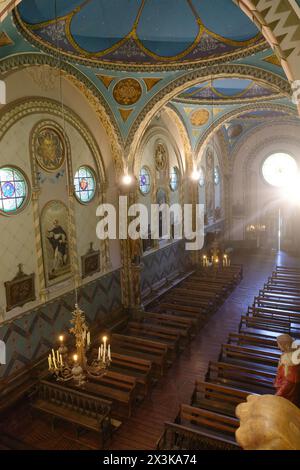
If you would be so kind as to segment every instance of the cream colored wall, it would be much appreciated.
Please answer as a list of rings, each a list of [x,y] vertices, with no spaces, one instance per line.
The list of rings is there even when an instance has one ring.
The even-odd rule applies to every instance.
[[[34,272],[36,276],[36,301],[14,309],[6,313],[4,318],[8,319],[32,309],[40,304],[40,295],[34,227],[33,208],[31,200],[26,208],[18,214],[8,217],[0,215],[0,254],[1,258],[0,275],[0,321],[6,306],[4,282],[12,279],[17,274],[17,264],[22,263],[27,274]],[[106,202],[117,203],[117,188],[109,140],[104,129],[95,113],[84,96],[71,84],[63,79],[63,98],[65,106],[70,108],[83,122],[88,129],[98,145],[104,165],[107,178]],[[37,122],[44,120],[50,120],[55,121],[62,125],[62,120],[55,117],[50,113],[28,115],[22,118],[9,129],[0,142],[0,166],[10,163],[22,169],[32,185],[29,145],[30,132]],[[74,199],[74,210],[76,230],[76,244],[77,256],[81,270],[81,256],[87,252],[90,242],[94,243],[94,249],[100,248],[100,242],[96,236],[96,210],[100,197],[99,192],[94,201],[87,205],[82,205]],[[1,115],[13,106],[16,100],[28,100],[32,97],[48,98],[61,102],[57,85],[52,89],[41,89],[32,79],[25,69],[12,74],[6,79],[7,91],[7,106],[1,108]],[[89,147],[80,133],[70,124],[66,123],[66,133],[70,142],[72,160],[73,174],[80,165],[86,164],[93,168],[97,175],[97,165]],[[39,203],[40,211],[44,204],[51,199],[60,199],[68,206],[67,189],[64,182],[53,186],[47,181]],[[57,285],[50,290],[49,299],[54,298],[74,288],[73,281],[66,281]],[[120,251],[118,241],[111,241],[110,248],[112,269],[120,267]],[[99,274],[83,279],[83,284],[97,278]]]
[[[260,215],[264,213],[265,209],[280,199],[280,191],[266,183],[262,176],[261,168],[266,157],[273,153],[280,152],[284,152],[290,154],[295,157],[298,162],[300,167],[300,157],[299,153],[300,143],[300,125],[289,123],[266,123],[258,128],[239,144],[231,156],[233,181],[232,179],[232,194],[231,207],[239,202],[244,205],[245,213],[243,217],[232,217],[231,223],[230,236],[231,240],[243,240],[245,237],[245,228],[248,223],[254,224],[259,222]]]

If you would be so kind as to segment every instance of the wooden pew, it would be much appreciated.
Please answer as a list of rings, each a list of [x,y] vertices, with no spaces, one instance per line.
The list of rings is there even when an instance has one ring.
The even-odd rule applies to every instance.
[[[192,320],[186,319],[188,318],[178,316],[152,312],[144,312],[144,322],[147,324],[160,325],[165,326],[169,328],[174,328],[175,330],[180,332],[180,335],[186,345],[191,339],[195,335]]]
[[[203,434],[203,436],[211,438],[218,438],[227,442],[229,441],[235,448],[236,444],[235,437],[235,432],[239,425],[239,420],[222,414],[184,404],[180,405],[180,411],[176,419],[176,424],[191,428]]]
[[[267,298],[263,296],[258,296],[254,298],[254,301],[253,306],[264,307],[268,307],[280,310],[286,310],[294,312],[298,312],[298,313],[300,317],[300,303],[295,300],[291,299],[273,299]]]
[[[68,422],[75,426],[78,436],[81,429],[93,431],[99,434],[100,444],[101,450],[105,442],[110,438],[112,429],[111,416],[111,409],[112,403],[99,397],[91,396],[82,390],[73,390],[65,386],[43,380],[38,383],[31,397],[31,409],[44,413],[51,416],[53,429],[56,420],[60,420]]]
[[[240,332],[250,334],[255,334],[260,333],[272,335],[273,334],[275,338],[280,334],[289,334],[296,339],[300,337],[300,325],[298,324],[292,323],[287,320],[280,319],[261,316],[261,317],[256,316],[252,317],[244,314],[241,318],[239,329]]]
[[[159,342],[136,337],[118,334],[113,334],[111,338],[112,350],[117,353],[149,360],[153,366],[153,373],[155,378],[161,377],[166,369],[167,365],[167,357],[168,349],[167,345]]]
[[[112,402],[112,416],[118,418],[129,417],[131,416],[132,408],[136,401],[137,397],[136,378],[122,373],[109,370],[101,377],[89,376],[89,380],[85,384],[81,386],[83,390],[96,396],[104,397]]]
[[[256,307],[248,307],[248,311],[246,315],[256,317],[267,318],[281,320],[286,320],[294,324],[300,324],[300,315],[298,312],[294,312],[286,310],[272,308],[262,307],[254,306]]]
[[[279,336],[277,332],[274,335],[264,334],[257,332],[257,334],[237,333],[230,333],[228,339],[228,344],[234,344],[242,346],[245,345],[249,345],[260,348],[261,347],[271,350],[278,350],[278,346],[277,344],[276,337]]]
[[[164,297],[163,301],[171,302],[177,305],[188,307],[192,306],[193,307],[206,309],[206,311],[211,311],[213,307],[214,307],[213,302],[203,299],[196,299],[192,297],[187,298],[186,296],[183,297],[182,295],[170,292],[166,297]]]
[[[243,390],[250,394],[254,393],[263,394],[269,393],[274,394],[274,387],[275,373],[251,367],[240,366],[236,364],[232,364],[223,362],[214,362],[210,361],[208,371],[205,379],[206,381],[225,385]]]
[[[264,284],[264,289],[266,289],[269,291],[282,294],[290,294],[299,296],[300,294],[300,287],[299,289],[291,287],[291,288],[284,286],[286,287],[283,287],[279,285],[271,283],[268,283]]]
[[[140,398],[144,398],[148,394],[151,383],[152,369],[152,362],[138,357],[128,356],[112,352],[112,361],[110,365],[110,371],[121,373],[134,377],[136,379],[137,389],[137,396]]]
[[[168,352],[167,359],[171,362],[176,358],[179,352],[180,340],[180,335],[179,331],[174,331],[174,329],[171,329],[157,325],[146,324],[142,322],[136,322],[132,321],[128,323],[128,324],[124,334],[135,337],[143,338],[158,342],[163,344],[167,346]]]
[[[230,416],[235,417],[235,408],[240,403],[246,401],[248,394],[246,391],[235,388],[209,382],[198,380],[196,380],[191,402],[192,406],[198,407],[217,412]]]
[[[198,322],[204,319],[208,314],[208,310],[202,307],[201,308],[189,305],[189,306],[185,305],[181,305],[171,300],[163,299],[162,303],[158,307],[161,312],[165,311],[169,311],[176,315],[183,316],[187,317],[194,320]]]
[[[242,346],[233,344],[223,344],[221,350],[219,358],[219,362],[226,362],[243,366],[248,367],[252,367],[256,369],[256,370],[260,369],[276,372],[281,353],[275,350],[273,351],[268,350],[261,347]]]

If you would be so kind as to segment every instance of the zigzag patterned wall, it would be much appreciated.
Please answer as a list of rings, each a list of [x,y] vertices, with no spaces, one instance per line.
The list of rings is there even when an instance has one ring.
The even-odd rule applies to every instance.
[[[71,313],[74,308],[74,292],[65,295],[36,309],[0,326],[0,339],[4,341],[6,345],[6,365],[0,365],[0,381],[8,376],[22,371],[23,368],[38,361],[44,355],[49,351],[57,341],[58,334],[68,330],[70,326]],[[80,289],[78,297],[80,307],[84,310],[89,323],[104,317],[121,306],[120,274],[118,270],[86,285]]]
[[[141,290],[144,294],[152,290],[154,286],[166,278],[176,274],[176,272],[183,272],[185,271],[190,260],[185,251],[184,241],[180,241],[143,257],[142,262],[144,266],[141,275]]]

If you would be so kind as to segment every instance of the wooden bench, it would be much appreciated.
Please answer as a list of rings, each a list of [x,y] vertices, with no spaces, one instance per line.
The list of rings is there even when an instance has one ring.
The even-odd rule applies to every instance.
[[[259,297],[255,297],[253,305],[254,307],[258,306],[259,307],[269,307],[275,309],[287,311],[291,311],[299,314],[300,317],[300,302],[296,302],[296,300],[288,300],[284,299],[278,300],[280,299],[274,299],[266,298],[262,296],[257,296]]]
[[[136,337],[118,334],[113,334],[111,338],[112,350],[117,353],[149,360],[152,364],[153,368],[153,374],[155,378],[161,377],[166,369],[167,365],[167,357],[168,349],[167,345],[159,342]]]
[[[136,322],[132,321],[128,323],[128,324],[124,334],[131,336],[153,340],[163,344],[167,346],[168,353],[167,356],[167,360],[171,362],[176,358],[179,353],[179,345],[180,335],[179,331],[174,331],[174,329],[171,329],[157,325],[146,324],[142,322]]]
[[[170,315],[161,313],[151,312],[144,312],[144,322],[148,324],[148,323],[166,326],[169,328],[173,328],[180,332],[181,337],[186,341],[186,343],[190,341],[191,337],[195,336],[195,330],[194,326],[193,321],[183,316]]]
[[[208,371],[205,380],[210,382],[222,384],[242,390],[245,390],[248,394],[255,393],[261,394],[274,393],[274,387],[275,373],[256,369],[223,362],[214,362],[210,361]]]
[[[230,333],[228,339],[228,344],[246,345],[250,345],[256,347],[263,347],[270,350],[278,350],[278,347],[276,339],[278,333],[271,336],[269,334],[265,334],[259,333],[250,335],[238,333]]]
[[[152,365],[151,361],[131,356],[127,356],[123,354],[112,352],[111,357],[112,357],[112,361],[110,365],[110,371],[115,372],[122,373],[134,377],[136,380],[137,392],[137,396],[142,399],[148,394],[151,383]]]
[[[273,308],[261,307],[256,306],[254,307],[248,307],[248,313],[247,311],[248,316],[267,318],[271,318],[285,320],[295,324],[300,324],[300,315],[298,312],[294,312],[286,310],[282,310]]]
[[[37,385],[31,396],[31,409],[50,415],[52,419],[52,426],[54,429],[55,420],[60,420],[68,422],[76,426],[77,436],[79,435],[80,430],[84,429],[95,432],[99,434],[101,449],[105,443],[110,438],[112,429],[111,418],[111,402],[98,397],[91,396],[82,391],[74,390],[62,385],[42,380]]]
[[[204,408],[208,410],[222,413],[230,416],[235,417],[235,409],[238,404],[246,401],[248,394],[246,391],[235,388],[209,382],[205,382],[200,380],[196,380],[191,402],[191,405],[197,407]]]
[[[228,362],[230,363],[248,367],[252,367],[256,370],[260,369],[276,372],[281,353],[278,349],[278,351],[273,351],[267,350],[261,347],[242,346],[238,345],[230,344],[223,344],[221,350],[219,358],[219,362]]]
[[[255,334],[259,333],[268,334],[273,334],[277,336],[280,334],[289,334],[293,337],[298,338],[300,337],[300,324],[291,323],[288,319],[281,319],[269,317],[260,316],[256,316],[242,315],[239,328],[239,331],[249,334]]]
[[[239,425],[239,421],[238,419],[223,415],[218,413],[184,404],[182,404],[178,415],[175,422],[180,425],[191,428],[201,433],[205,437],[213,439],[217,438],[231,444],[234,448],[236,445],[235,436],[235,432]]]
[[[109,370],[102,376],[98,377],[94,376],[90,376],[88,381],[81,386],[83,390],[96,396],[104,397],[112,402],[112,416],[118,418],[129,417],[131,416],[132,408],[136,401],[137,397],[136,378],[119,372]]]

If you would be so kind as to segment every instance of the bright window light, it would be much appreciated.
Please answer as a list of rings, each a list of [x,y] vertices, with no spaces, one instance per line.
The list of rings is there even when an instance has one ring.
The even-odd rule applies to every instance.
[[[295,176],[298,172],[298,167],[296,162],[294,158],[288,154],[284,153],[276,153],[269,156],[264,162],[262,168],[262,173],[264,178],[266,182],[273,186],[280,188],[286,187],[294,180]]]

